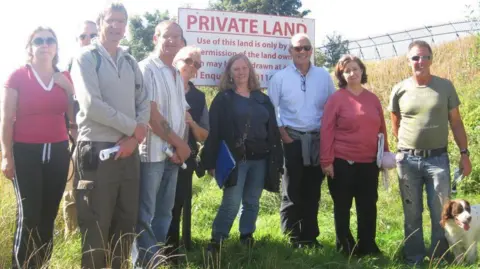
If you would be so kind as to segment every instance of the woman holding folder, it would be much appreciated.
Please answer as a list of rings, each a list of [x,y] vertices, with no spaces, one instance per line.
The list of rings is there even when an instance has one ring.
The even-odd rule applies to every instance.
[[[283,153],[280,142],[280,136],[277,125],[274,109],[267,95],[261,92],[257,77],[249,59],[244,54],[236,54],[229,59],[220,81],[220,91],[213,100],[209,111],[210,131],[201,156],[204,167],[212,174],[223,189],[223,198],[212,227],[212,238],[207,251],[217,252],[221,241],[227,238],[240,206],[242,204],[239,229],[241,243],[251,247],[253,243],[253,235],[259,208],[259,202],[263,189],[275,192],[279,192],[279,180],[283,165]],[[227,162],[224,158],[218,159],[219,152],[230,152],[233,160]],[[233,170],[227,173],[215,173],[215,169],[222,170],[226,167],[216,167],[233,164]]]
[[[339,88],[329,99],[326,103],[321,127],[320,156],[321,167],[328,178],[328,185],[334,204],[334,212],[337,249],[347,255],[354,254],[362,255],[381,254],[375,241],[377,212],[376,205],[378,197],[377,190],[378,186],[379,168],[376,161],[377,157],[378,134],[382,133],[385,138],[384,148],[379,150],[388,151],[388,144],[384,116],[381,104],[377,96],[361,85],[367,82],[366,66],[356,56],[344,55],[336,65],[335,74],[339,82]],[[350,210],[354,197],[356,205],[358,229],[358,242],[356,243],[350,231]]]

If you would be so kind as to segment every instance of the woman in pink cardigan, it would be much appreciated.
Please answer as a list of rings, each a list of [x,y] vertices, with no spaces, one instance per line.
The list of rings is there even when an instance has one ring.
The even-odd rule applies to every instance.
[[[378,134],[382,132],[385,136],[385,145],[384,150],[388,151],[385,122],[382,107],[377,96],[362,86],[367,82],[366,66],[357,57],[350,55],[344,55],[336,65],[335,74],[339,82],[339,89],[330,97],[325,106],[321,127],[320,160],[322,168],[328,179],[328,185],[334,204],[334,212],[336,235],[336,245],[338,250],[348,255],[355,254],[360,256],[381,253],[375,241],[377,209],[376,209],[379,169],[376,163]],[[357,213],[358,235],[356,244],[350,230],[350,210],[354,197],[355,199]]]

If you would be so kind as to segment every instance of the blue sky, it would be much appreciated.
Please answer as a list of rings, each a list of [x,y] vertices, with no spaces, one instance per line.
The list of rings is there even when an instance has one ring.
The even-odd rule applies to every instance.
[[[335,32],[342,35],[348,39],[354,39],[383,34],[395,31],[452,21],[464,20],[468,10],[467,5],[478,7],[479,0],[404,0],[400,1],[384,0],[302,0],[303,7],[313,11],[306,17],[315,19],[316,25],[316,45],[321,45],[326,35]],[[0,79],[4,80],[14,68],[25,61],[24,49],[27,35],[34,28],[39,25],[46,25],[52,27],[58,34],[61,63],[62,65],[75,50],[75,30],[78,23],[85,19],[93,19],[106,1],[100,0],[3,0],[0,5],[0,23],[3,35],[1,49],[3,54],[0,66]],[[169,1],[155,0],[122,0],[130,14],[139,14],[157,9],[164,10],[169,10],[171,14],[177,14],[178,7],[189,5],[193,8],[204,8],[208,6],[209,0],[175,0]]]

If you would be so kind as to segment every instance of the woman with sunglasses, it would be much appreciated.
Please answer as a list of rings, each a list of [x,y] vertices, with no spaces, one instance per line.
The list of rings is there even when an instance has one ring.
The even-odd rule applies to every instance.
[[[17,199],[18,210],[13,253],[13,268],[40,268],[49,261],[52,252],[54,223],[67,179],[69,165],[68,136],[64,116],[67,112],[72,119],[72,100],[73,86],[67,73],[60,73],[56,67],[58,60],[57,38],[52,29],[44,27],[38,27],[30,34],[26,48],[28,57],[27,64],[14,71],[6,81],[1,109],[1,124],[2,170],[5,177],[13,181]]]
[[[379,167],[377,165],[378,135],[382,132],[385,138],[384,151],[389,151],[383,110],[378,97],[373,93],[366,89],[361,85],[367,83],[366,67],[358,57],[350,55],[344,55],[338,62],[335,69],[335,75],[339,82],[339,88],[326,102],[321,128],[320,153],[320,164],[328,179],[328,185],[334,204],[334,213],[337,250],[347,255],[355,254],[360,256],[382,254],[375,241],[376,229]],[[357,243],[350,232],[350,211],[354,197],[357,211]]]
[[[187,170],[180,169],[178,173],[175,201],[174,207],[172,211],[172,219],[168,235],[168,240],[167,244],[172,246],[175,253],[179,246],[180,220],[183,207],[183,227],[182,234],[185,247],[189,250],[191,242],[191,221],[192,177],[195,170],[197,171],[197,177],[203,176],[196,160],[199,149],[197,142],[204,142],[208,135],[209,125],[208,110],[204,93],[197,89],[191,81],[196,76],[197,72],[201,67],[201,49],[191,46],[186,46],[179,50],[174,59],[173,64],[180,72],[184,84],[186,99],[190,107],[186,116],[186,122],[189,128],[188,137],[188,141],[191,151],[191,156],[186,160]]]
[[[240,242],[248,247],[253,246],[254,240],[255,224],[258,216],[260,199],[263,189],[273,192],[279,192],[279,173],[283,166],[283,153],[280,142],[280,137],[274,108],[267,95],[262,92],[254,69],[249,59],[243,54],[236,54],[229,59],[220,80],[220,91],[215,97],[210,108],[210,132],[201,155],[204,166],[211,175],[215,175],[216,163],[223,140],[236,161],[236,166],[230,173],[223,186],[223,198],[212,226],[212,238],[207,250],[213,254],[217,254],[222,240],[228,238],[232,225],[242,204],[239,224]]]

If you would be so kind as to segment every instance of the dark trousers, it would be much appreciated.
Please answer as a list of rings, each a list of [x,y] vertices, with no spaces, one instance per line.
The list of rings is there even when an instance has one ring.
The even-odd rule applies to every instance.
[[[321,192],[320,188],[324,177],[323,173],[320,166],[304,166],[303,162],[301,144],[299,140],[294,140],[294,142],[284,145],[285,164],[286,170],[282,183],[282,199],[280,211],[282,231],[290,236],[292,242],[314,242],[319,234],[319,230],[317,217]]]
[[[78,214],[78,223],[82,236],[82,249],[81,268],[85,269],[108,268],[128,268],[129,264],[128,260],[135,235],[135,226],[137,218],[139,204],[140,162],[138,151],[126,158],[116,160],[112,157],[104,161],[100,161],[98,157],[100,150],[114,146],[116,143],[92,142],[79,141],[74,156],[74,160],[76,165],[75,182],[74,181],[76,203]]]
[[[191,211],[192,189],[192,179],[194,170],[192,166],[194,163],[189,162],[187,165],[187,170],[179,169],[177,181],[175,201],[174,207],[172,211],[172,219],[167,237],[167,245],[171,246],[176,253],[180,245],[180,222],[183,211],[182,228],[182,240],[186,249],[191,249]]]
[[[58,143],[36,144],[14,143],[13,148],[15,167],[15,177],[13,181],[16,194],[18,211],[16,229],[14,238],[13,261],[13,268],[41,268],[43,264],[48,263],[53,249],[53,237],[54,223],[67,180],[70,159],[68,148],[68,141]]]
[[[379,170],[375,162],[369,163],[358,163],[350,164],[345,160],[336,158],[334,162],[334,179],[328,178],[328,185],[334,204],[334,214],[336,234],[336,242],[337,250],[347,254],[353,253],[363,255],[378,253],[380,251],[375,243],[377,210],[376,205],[378,198],[378,182]],[[352,204],[353,198],[355,198],[357,217],[357,232],[358,244],[357,246],[350,230],[350,211]]]

